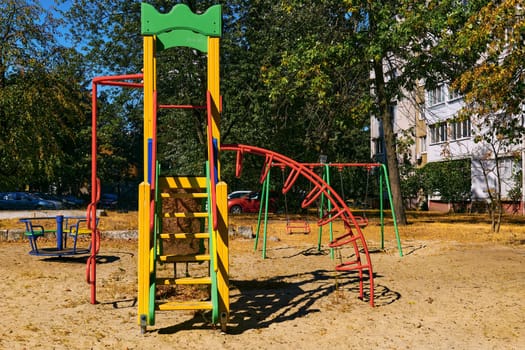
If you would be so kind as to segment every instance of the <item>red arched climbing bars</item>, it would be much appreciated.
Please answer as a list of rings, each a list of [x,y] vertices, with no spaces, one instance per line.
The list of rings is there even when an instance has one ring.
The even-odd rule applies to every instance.
[[[284,182],[283,193],[288,192],[300,175],[312,183],[313,187],[301,204],[304,209],[312,203],[322,194],[331,202],[333,208],[329,215],[322,218],[318,221],[318,225],[324,225],[337,218],[343,220],[346,233],[340,237],[333,240],[329,245],[331,247],[337,247],[348,244],[352,245],[354,252],[354,260],[345,262],[336,266],[336,271],[348,271],[353,270],[357,271],[359,276],[360,298],[364,300],[364,279],[363,272],[366,270],[368,274],[369,286],[369,301],[371,306],[374,306],[374,293],[373,270],[370,256],[366,241],[360,227],[360,223],[356,219],[342,198],[319,176],[311,169],[307,166],[283,155],[273,151],[253,146],[239,144],[221,145],[221,151],[236,151],[236,176],[240,176],[242,168],[242,158],[244,154],[248,153],[264,157],[263,173],[273,163],[278,163],[280,166],[289,167],[290,171],[288,177]]]

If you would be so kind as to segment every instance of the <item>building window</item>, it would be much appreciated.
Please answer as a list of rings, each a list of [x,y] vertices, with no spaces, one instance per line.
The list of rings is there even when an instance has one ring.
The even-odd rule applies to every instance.
[[[383,140],[382,138],[377,138],[375,139],[374,140],[374,150],[376,155],[378,154],[382,154],[384,153]]]
[[[447,123],[443,122],[443,123],[434,124],[429,126],[431,138],[431,144],[433,144],[447,141]]]
[[[439,86],[433,90],[428,91],[428,102],[429,106],[438,105],[436,104],[444,103],[445,101],[445,89],[444,85]]]
[[[471,126],[470,119],[466,119],[462,121],[457,121],[452,123],[452,128],[451,139],[454,140],[468,138],[471,136]]]
[[[419,137],[419,147],[420,153],[426,153],[427,151],[427,147],[426,143],[427,141],[427,137],[426,135],[424,136]]]
[[[448,100],[450,101],[458,99],[462,97],[459,91],[451,88],[449,86],[448,92],[449,92],[448,96]]]
[[[425,108],[424,103],[420,103],[422,104],[419,104],[419,120],[423,121],[423,119],[424,121],[426,117],[425,114]]]
[[[470,119],[465,119],[467,120],[462,121],[462,134],[463,138],[466,138],[471,136],[471,124]]]

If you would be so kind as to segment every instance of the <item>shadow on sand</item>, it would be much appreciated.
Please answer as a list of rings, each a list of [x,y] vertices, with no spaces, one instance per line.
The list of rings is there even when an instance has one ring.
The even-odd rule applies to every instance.
[[[272,277],[264,280],[230,280],[231,311],[227,329],[229,334],[241,334],[247,330],[254,329],[266,328],[273,324],[289,321],[322,311],[314,305],[318,300],[339,291],[344,291],[359,296],[359,279],[356,271],[338,275],[337,279],[334,278],[334,271],[324,270],[316,270],[306,273],[302,273]],[[158,334],[170,334],[189,329],[210,329],[209,314],[197,313],[193,318],[179,324],[159,329]],[[400,294],[381,284],[374,287],[376,308],[393,303],[401,298]],[[367,279],[365,279],[365,301],[369,301],[369,292],[366,288]],[[375,279],[382,276],[374,275]],[[342,308],[347,307],[341,303]]]

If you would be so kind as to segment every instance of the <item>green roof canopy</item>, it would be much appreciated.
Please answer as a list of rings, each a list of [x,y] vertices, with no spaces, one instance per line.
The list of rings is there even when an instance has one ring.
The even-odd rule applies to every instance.
[[[141,3],[141,35],[157,35],[157,51],[161,51],[172,47],[185,46],[197,49],[203,52],[208,52],[207,39],[209,36],[220,37],[222,34],[222,20],[221,5],[216,5],[212,6],[203,14],[194,14],[186,4],[178,4],[173,7],[169,13],[164,14],[160,13],[151,5],[146,3]]]

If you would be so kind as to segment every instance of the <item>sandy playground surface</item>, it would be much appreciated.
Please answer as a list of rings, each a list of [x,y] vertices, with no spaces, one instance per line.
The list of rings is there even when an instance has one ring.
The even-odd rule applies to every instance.
[[[479,239],[474,241],[462,239],[450,230],[443,230],[441,237],[402,235],[403,257],[399,257],[394,238],[387,236],[386,251],[372,253],[375,278],[376,308],[358,299],[358,286],[355,276],[335,273],[334,262],[326,250],[318,252],[316,248],[317,233],[288,235],[280,224],[270,224],[267,257],[263,261],[260,249],[254,253],[254,240],[238,238],[231,240],[230,270],[231,274],[231,317],[227,334],[211,328],[206,314],[187,312],[157,312],[155,326],[150,326],[143,336],[137,323],[136,291],[137,287],[137,242],[133,240],[103,240],[97,267],[97,305],[91,305],[89,287],[85,281],[85,258],[41,258],[28,255],[28,242],[0,242],[0,292],[1,296],[0,349],[246,349],[409,349],[525,349],[525,239]],[[370,226],[365,230],[371,250],[377,246],[377,227]],[[341,255],[348,256],[351,252],[343,250]]]

